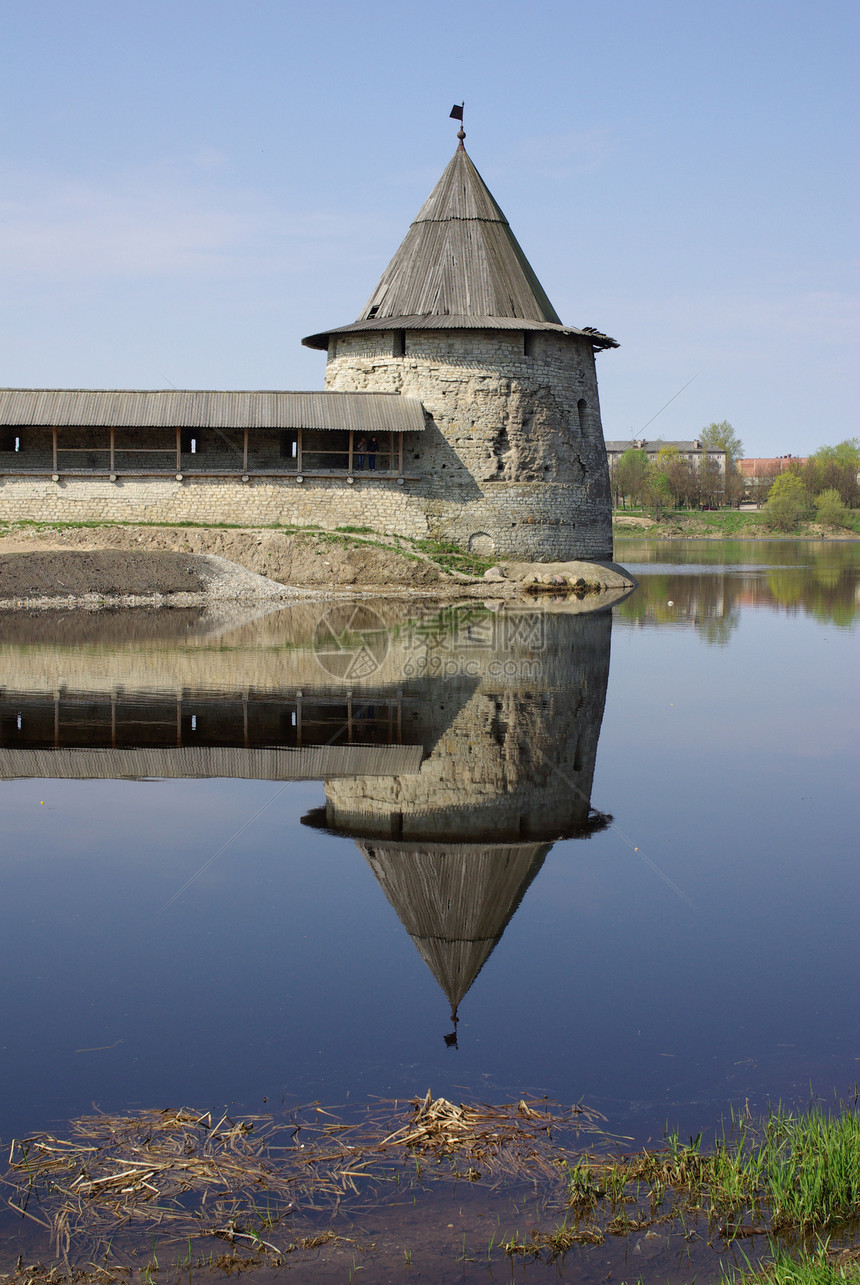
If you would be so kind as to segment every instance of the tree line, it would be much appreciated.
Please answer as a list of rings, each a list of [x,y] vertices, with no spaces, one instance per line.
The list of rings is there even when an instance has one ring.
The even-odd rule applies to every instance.
[[[743,445],[730,423],[724,421],[710,424],[697,435],[702,447],[711,450],[723,450],[726,454],[725,474],[716,460],[705,454],[696,461],[688,460],[675,446],[663,445],[654,461],[649,460],[645,450],[633,448],[625,452],[615,461],[611,471],[611,483],[616,507],[631,505],[658,509],[667,508],[711,508],[739,504],[744,495],[744,483],[737,467],[737,461],[743,457]]]
[[[849,510],[860,506],[860,438],[850,438],[834,446],[821,446],[803,463],[792,460],[783,472],[779,465],[746,485],[737,465],[744,455],[744,446],[729,422],[710,423],[697,436],[704,448],[726,451],[725,473],[714,459],[704,454],[696,461],[683,457],[677,447],[663,445],[654,460],[649,460],[645,450],[632,447],[615,461],[610,474],[615,507],[630,505],[653,509],[680,508],[695,509],[739,506],[742,500],[751,500],[763,508],[763,520],[774,529],[792,530],[802,518],[816,518],[826,525],[844,525]]]

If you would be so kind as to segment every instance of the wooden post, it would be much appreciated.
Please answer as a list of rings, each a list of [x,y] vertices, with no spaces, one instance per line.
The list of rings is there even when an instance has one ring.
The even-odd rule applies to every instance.
[[[176,453],[176,473],[181,472],[181,429],[178,425],[175,430],[176,438],[175,437]]]
[[[53,465],[52,470],[55,475],[58,471],[58,431],[56,426],[52,426],[52,457]]]
[[[353,472],[353,459],[354,437],[354,430],[349,430],[348,438],[349,442],[348,465],[348,472],[351,476]]]
[[[303,472],[302,465],[302,440],[303,430],[300,428],[296,430],[297,446],[297,472],[300,476]]]
[[[111,426],[109,430],[110,456],[109,471],[112,476],[115,472],[115,427]]]
[[[398,435],[398,476],[402,476],[403,472],[403,432]]]
[[[242,470],[243,474],[247,473],[248,469],[249,430],[247,424],[244,428],[243,437],[243,461]]]

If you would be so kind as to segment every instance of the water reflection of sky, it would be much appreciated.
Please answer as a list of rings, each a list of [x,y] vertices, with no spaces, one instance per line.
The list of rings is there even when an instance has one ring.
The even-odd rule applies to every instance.
[[[53,1128],[96,1103],[106,1109],[169,1104],[271,1106],[292,1095],[331,1102],[424,1092],[501,1101],[528,1090],[601,1105],[620,1132],[659,1132],[667,1118],[693,1131],[711,1124],[733,1103],[851,1090],[859,1058],[851,988],[857,970],[856,901],[857,660],[853,634],[807,614],[760,610],[744,601],[725,645],[702,648],[692,630],[624,628],[621,604],[609,654],[608,623],[556,616],[537,653],[521,647],[522,679],[489,669],[493,647],[485,648],[477,678],[425,681],[422,774],[354,780],[6,780],[0,785],[3,831],[0,949],[2,1139],[34,1127]],[[397,879],[411,877],[407,854],[460,845],[443,878],[478,870],[460,858],[480,845],[486,817],[499,827],[494,851],[510,864],[536,852],[539,867],[461,1001],[457,1049],[445,1047],[450,1006],[408,917],[419,892],[398,904]],[[234,688],[270,692],[299,652],[266,623],[218,637],[171,640],[142,667],[133,640],[106,648],[18,646],[1,635],[4,709],[14,699],[16,675],[55,693],[58,667],[81,684],[117,663],[140,688],[145,672],[172,674],[175,687],[229,664]],[[572,780],[613,823],[584,837],[555,838],[583,804],[565,781]],[[365,850],[375,842],[393,882],[384,887]],[[301,824],[314,809],[326,809],[327,829]],[[480,933],[467,907],[462,932]]]

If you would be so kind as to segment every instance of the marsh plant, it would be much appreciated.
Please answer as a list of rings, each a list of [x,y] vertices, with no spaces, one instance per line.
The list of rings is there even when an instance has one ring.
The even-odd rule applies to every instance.
[[[818,1103],[799,1115],[778,1107],[770,1111],[766,1120],[757,1125],[747,1114],[734,1115],[731,1126],[707,1152],[700,1136],[683,1144],[676,1133],[668,1134],[664,1148],[611,1159],[582,1156],[573,1164],[565,1164],[569,1206],[582,1221],[605,1211],[600,1223],[612,1234],[624,1234],[652,1223],[670,1221],[686,1215],[705,1216],[725,1240],[761,1234],[790,1241],[844,1230],[860,1216],[860,1115],[855,1104],[828,1113]]]

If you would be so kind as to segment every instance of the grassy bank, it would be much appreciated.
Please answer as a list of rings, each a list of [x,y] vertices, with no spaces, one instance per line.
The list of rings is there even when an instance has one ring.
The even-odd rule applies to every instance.
[[[583,1157],[568,1170],[569,1206],[584,1218],[604,1202],[616,1218],[640,1223],[670,1205],[674,1217],[691,1210],[717,1221],[725,1238],[762,1233],[793,1238],[830,1231],[860,1216],[860,1114],[848,1106],[831,1115],[817,1105],[801,1116],[776,1108],[760,1126],[745,1116],[738,1116],[709,1152],[701,1148],[701,1137],[683,1145],[676,1134],[669,1136],[664,1150],[610,1160]]]
[[[444,541],[381,534],[365,527],[343,526],[331,531],[315,525],[301,526],[275,524],[248,526],[232,523],[165,523],[106,521],[41,522],[31,519],[0,524],[0,553],[5,543],[39,542],[67,547],[103,547],[166,548],[187,552],[208,552],[234,559],[254,571],[278,579],[281,568],[294,583],[315,583],[318,579],[315,557],[327,568],[339,565],[345,574],[338,582],[336,571],[327,573],[331,583],[404,584],[426,580],[431,569],[439,583],[462,576],[480,578],[495,560],[483,558]],[[336,554],[339,563],[330,560]]]
[[[725,1285],[816,1285],[856,1285],[860,1280],[860,1259],[849,1253],[830,1253],[825,1245],[813,1251],[792,1254],[782,1249],[778,1249],[772,1260],[758,1271],[737,1272],[733,1276],[724,1278]]]
[[[673,510],[656,514],[651,509],[617,509],[613,514],[613,531],[616,538],[645,534],[654,538],[766,539],[860,539],[860,511],[848,512],[846,527],[829,527],[813,521],[800,521],[794,529],[786,532],[770,529],[763,511],[726,509],[714,511],[691,511]]]
[[[764,1281],[779,1285],[833,1285],[860,1281],[860,1248],[856,1245],[860,1205],[860,1117],[855,1106],[842,1105],[831,1113],[816,1105],[800,1115],[777,1108],[761,1123],[738,1115],[710,1149],[703,1149],[700,1137],[684,1144],[672,1133],[662,1149],[611,1158],[582,1155],[573,1165],[565,1163],[570,1214],[550,1232],[533,1231],[528,1238],[513,1238],[506,1247],[509,1254],[560,1256],[576,1244],[599,1244],[609,1236],[647,1235],[655,1238],[681,1234],[686,1241],[699,1237],[702,1224],[707,1228],[708,1243],[769,1245],[762,1262],[722,1279],[735,1285]]]

